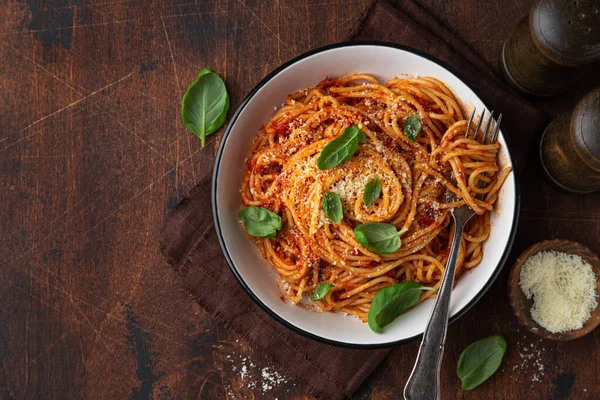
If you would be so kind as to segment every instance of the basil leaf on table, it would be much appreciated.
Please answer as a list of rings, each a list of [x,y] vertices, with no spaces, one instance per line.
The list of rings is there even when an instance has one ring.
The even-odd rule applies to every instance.
[[[323,299],[334,285],[330,283],[326,282],[319,282],[315,288],[315,289],[312,294],[311,299],[314,301],[318,301]]]
[[[354,234],[357,241],[366,248],[378,254],[387,254],[392,253],[399,249],[401,245],[400,232],[398,232],[395,226],[391,224],[378,222],[372,222],[359,225],[354,229]]]
[[[221,127],[224,123],[229,106],[229,96],[223,81],[211,68],[205,68],[199,72],[197,79],[189,85],[182,99],[182,121],[186,128],[196,135],[201,141],[201,145],[204,146],[206,137]]]
[[[402,282],[389,286],[378,291],[374,297],[368,315],[368,323],[370,328],[375,332],[382,332],[382,328],[416,304],[421,294],[422,290],[434,290],[436,289],[424,286],[416,282]]]
[[[275,236],[277,232],[282,226],[282,221],[280,216],[267,209],[253,206],[249,206],[240,210],[237,215],[244,225],[247,232],[252,236],[264,238],[271,238]]]
[[[330,192],[326,192],[322,199],[322,207],[325,214],[331,221],[337,224],[341,222],[343,218],[343,212],[342,203],[340,198],[338,194]]]
[[[380,196],[382,187],[381,184],[376,177],[368,182],[365,187],[363,195],[363,201],[366,206],[372,205]]]
[[[461,385],[464,390],[471,390],[478,386],[492,376],[499,367],[506,351],[507,344],[505,339],[501,336],[497,335],[493,335],[473,343],[462,352],[458,361],[457,374],[461,381]]]
[[[414,114],[405,120],[404,127],[404,133],[408,140],[412,142],[416,140],[419,135],[421,131],[421,123],[419,119],[418,114]]]
[[[358,148],[359,140],[364,139],[366,142],[366,137],[360,128],[355,123],[352,126],[345,129],[341,136],[333,140],[324,147],[317,160],[317,165],[320,170],[325,170],[333,168],[339,165],[350,158],[355,153]]]

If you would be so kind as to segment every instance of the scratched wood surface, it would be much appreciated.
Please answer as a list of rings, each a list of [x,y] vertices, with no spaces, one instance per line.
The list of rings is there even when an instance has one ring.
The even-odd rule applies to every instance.
[[[217,141],[211,139],[205,149],[178,121],[181,94],[202,67],[210,66],[225,78],[234,108],[260,79],[288,58],[316,47],[342,40],[367,4],[367,0],[194,1],[186,0],[129,1],[43,0],[5,0],[0,6],[0,334],[0,394],[2,398],[51,399],[307,398],[302,391],[232,333],[228,332],[178,289],[178,281],[160,256],[156,239],[165,216],[202,173],[211,167]],[[571,343],[544,342],[518,326],[507,302],[506,289],[507,269],[481,302],[450,328],[442,376],[445,398],[488,399],[600,399],[597,363],[600,359],[600,331]],[[576,197],[556,192],[542,180],[533,157],[523,177],[523,205],[521,227],[512,257],[535,241],[555,237],[579,241],[600,252],[600,195]],[[528,12],[529,0],[484,6],[478,0],[455,1],[419,0],[495,68],[502,41],[512,25]],[[504,334],[510,346],[500,372],[474,392],[462,392],[455,374],[457,357],[470,342],[493,333]],[[398,398],[416,354],[418,342],[397,347],[361,388],[356,399]],[[539,103],[550,113],[567,109],[591,87],[579,84],[568,96]]]

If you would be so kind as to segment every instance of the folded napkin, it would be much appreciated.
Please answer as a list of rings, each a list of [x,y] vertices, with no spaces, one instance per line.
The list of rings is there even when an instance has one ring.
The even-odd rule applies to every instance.
[[[221,252],[212,221],[210,195],[211,176],[207,173],[169,216],[161,233],[160,242],[163,253],[182,280],[185,290],[204,308],[218,320],[247,340],[253,348],[266,356],[278,370],[288,376],[307,393],[324,398],[339,399],[352,395],[390,350],[361,350],[335,347],[306,338],[289,330],[271,318],[254,303],[233,276]],[[437,57],[457,70],[498,110],[505,114],[505,129],[523,147],[543,125],[543,117],[527,103],[504,88],[492,71],[459,40],[421,8],[409,0],[398,1],[399,8],[387,2],[374,2],[348,38],[390,41],[413,47]],[[517,154],[524,158],[525,152],[521,151]],[[526,120],[527,124],[517,123]]]

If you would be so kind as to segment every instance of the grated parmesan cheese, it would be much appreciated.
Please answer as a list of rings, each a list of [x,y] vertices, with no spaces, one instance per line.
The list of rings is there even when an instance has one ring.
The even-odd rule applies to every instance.
[[[338,181],[332,186],[330,191],[339,195],[342,200],[347,200],[353,197],[358,196],[362,196],[366,183],[373,177],[369,175],[362,175],[358,176],[354,175],[347,175],[342,179]],[[368,171],[370,169],[365,169]]]
[[[519,285],[528,299],[534,298],[534,302],[530,311],[533,320],[550,332],[555,333],[568,331],[582,328],[597,305],[596,283],[597,279],[591,265],[577,255],[552,251],[545,251],[536,254],[528,259],[522,267]]]

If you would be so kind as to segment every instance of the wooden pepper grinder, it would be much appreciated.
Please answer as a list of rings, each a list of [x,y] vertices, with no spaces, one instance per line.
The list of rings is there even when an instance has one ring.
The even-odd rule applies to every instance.
[[[552,121],[546,129],[541,139],[540,148],[541,161],[543,168],[550,180],[562,190],[579,194],[591,193],[600,190],[600,87],[589,93],[579,101],[572,114],[561,114]]]
[[[506,81],[516,90],[524,95],[537,96],[549,96],[564,91],[576,83],[586,72],[584,67],[596,62],[600,61],[600,0],[536,0],[533,4],[529,16],[523,19],[511,32],[504,43],[501,56],[501,68]]]

